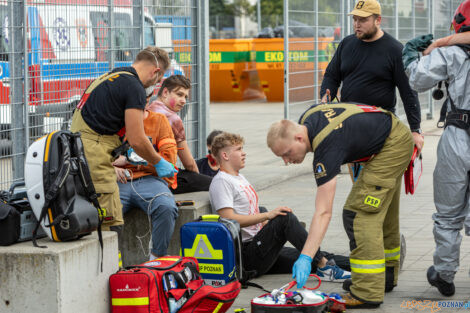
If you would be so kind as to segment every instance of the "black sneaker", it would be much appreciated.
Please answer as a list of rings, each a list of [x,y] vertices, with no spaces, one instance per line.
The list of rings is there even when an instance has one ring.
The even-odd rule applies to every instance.
[[[454,295],[455,291],[455,286],[453,282],[449,283],[444,280],[440,278],[439,273],[435,270],[434,266],[432,266],[428,269],[427,274],[427,279],[429,283],[433,286],[437,287],[437,288],[441,294],[448,297]]]

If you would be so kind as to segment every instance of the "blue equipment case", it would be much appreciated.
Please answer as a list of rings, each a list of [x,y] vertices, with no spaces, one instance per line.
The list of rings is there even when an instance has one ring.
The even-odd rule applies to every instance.
[[[241,245],[240,226],[236,221],[222,218],[218,215],[204,215],[194,222],[190,222],[183,225],[180,230],[181,250],[182,256],[189,256],[197,258],[199,265],[199,270],[206,283],[213,286],[220,286],[236,279],[241,280],[243,275]]]

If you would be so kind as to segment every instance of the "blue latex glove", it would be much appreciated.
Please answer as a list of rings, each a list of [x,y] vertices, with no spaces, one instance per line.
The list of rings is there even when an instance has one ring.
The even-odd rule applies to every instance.
[[[311,267],[312,259],[311,257],[304,254],[300,254],[299,258],[297,260],[294,264],[292,271],[292,278],[296,280],[297,282],[297,288],[302,288],[305,284],[311,272]]]
[[[432,33],[427,35],[419,36],[410,40],[406,43],[402,52],[402,57],[405,70],[414,60],[419,59],[419,53],[425,50],[432,42],[433,37]]]
[[[173,165],[169,162],[162,158],[161,159],[157,164],[154,165],[154,166],[159,177],[173,177],[175,173],[177,173],[178,172]]]
[[[133,165],[146,165],[148,164],[146,160],[141,157],[135,152],[133,148],[129,148],[127,151],[127,161]]]

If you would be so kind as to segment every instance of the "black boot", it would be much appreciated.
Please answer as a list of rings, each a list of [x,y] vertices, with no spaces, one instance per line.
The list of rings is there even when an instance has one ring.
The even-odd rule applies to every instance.
[[[448,297],[454,295],[455,291],[455,286],[453,282],[449,283],[444,280],[440,277],[438,272],[435,270],[434,266],[432,266],[428,269],[427,274],[427,279],[429,283],[433,286],[437,287],[437,288],[441,294]]]
[[[394,285],[394,268],[392,267],[387,267],[386,270],[385,290],[386,293],[390,292],[393,290],[396,285]],[[350,287],[352,284],[352,280],[350,279],[346,279],[343,283],[342,287],[343,289],[344,290],[350,292]]]
[[[394,283],[394,276],[395,268],[393,267],[386,267],[386,271],[385,288],[385,293],[391,292],[394,288],[396,286]]]

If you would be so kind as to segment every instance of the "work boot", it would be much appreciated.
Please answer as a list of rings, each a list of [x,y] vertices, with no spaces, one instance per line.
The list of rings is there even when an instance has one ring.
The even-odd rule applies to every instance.
[[[385,290],[386,293],[391,292],[394,288],[396,285],[393,284],[394,280],[394,268],[392,267],[387,267],[386,270]],[[352,280],[350,279],[345,279],[342,285],[343,290],[350,292],[350,288],[352,284]]]
[[[364,302],[353,297],[350,293],[345,293],[347,294],[342,294],[341,296],[345,303],[347,309],[360,309],[358,308],[367,309],[373,309],[378,307],[381,305],[378,303],[370,303]]]
[[[385,293],[391,292],[394,288],[396,286],[394,283],[394,274],[395,268],[393,267],[386,267],[386,271],[385,288]]]
[[[427,279],[429,283],[433,286],[437,287],[437,288],[441,294],[448,297],[454,295],[455,291],[455,286],[453,282],[449,283],[444,280],[440,277],[438,272],[435,270],[434,266],[432,266],[428,269],[427,274]]]

